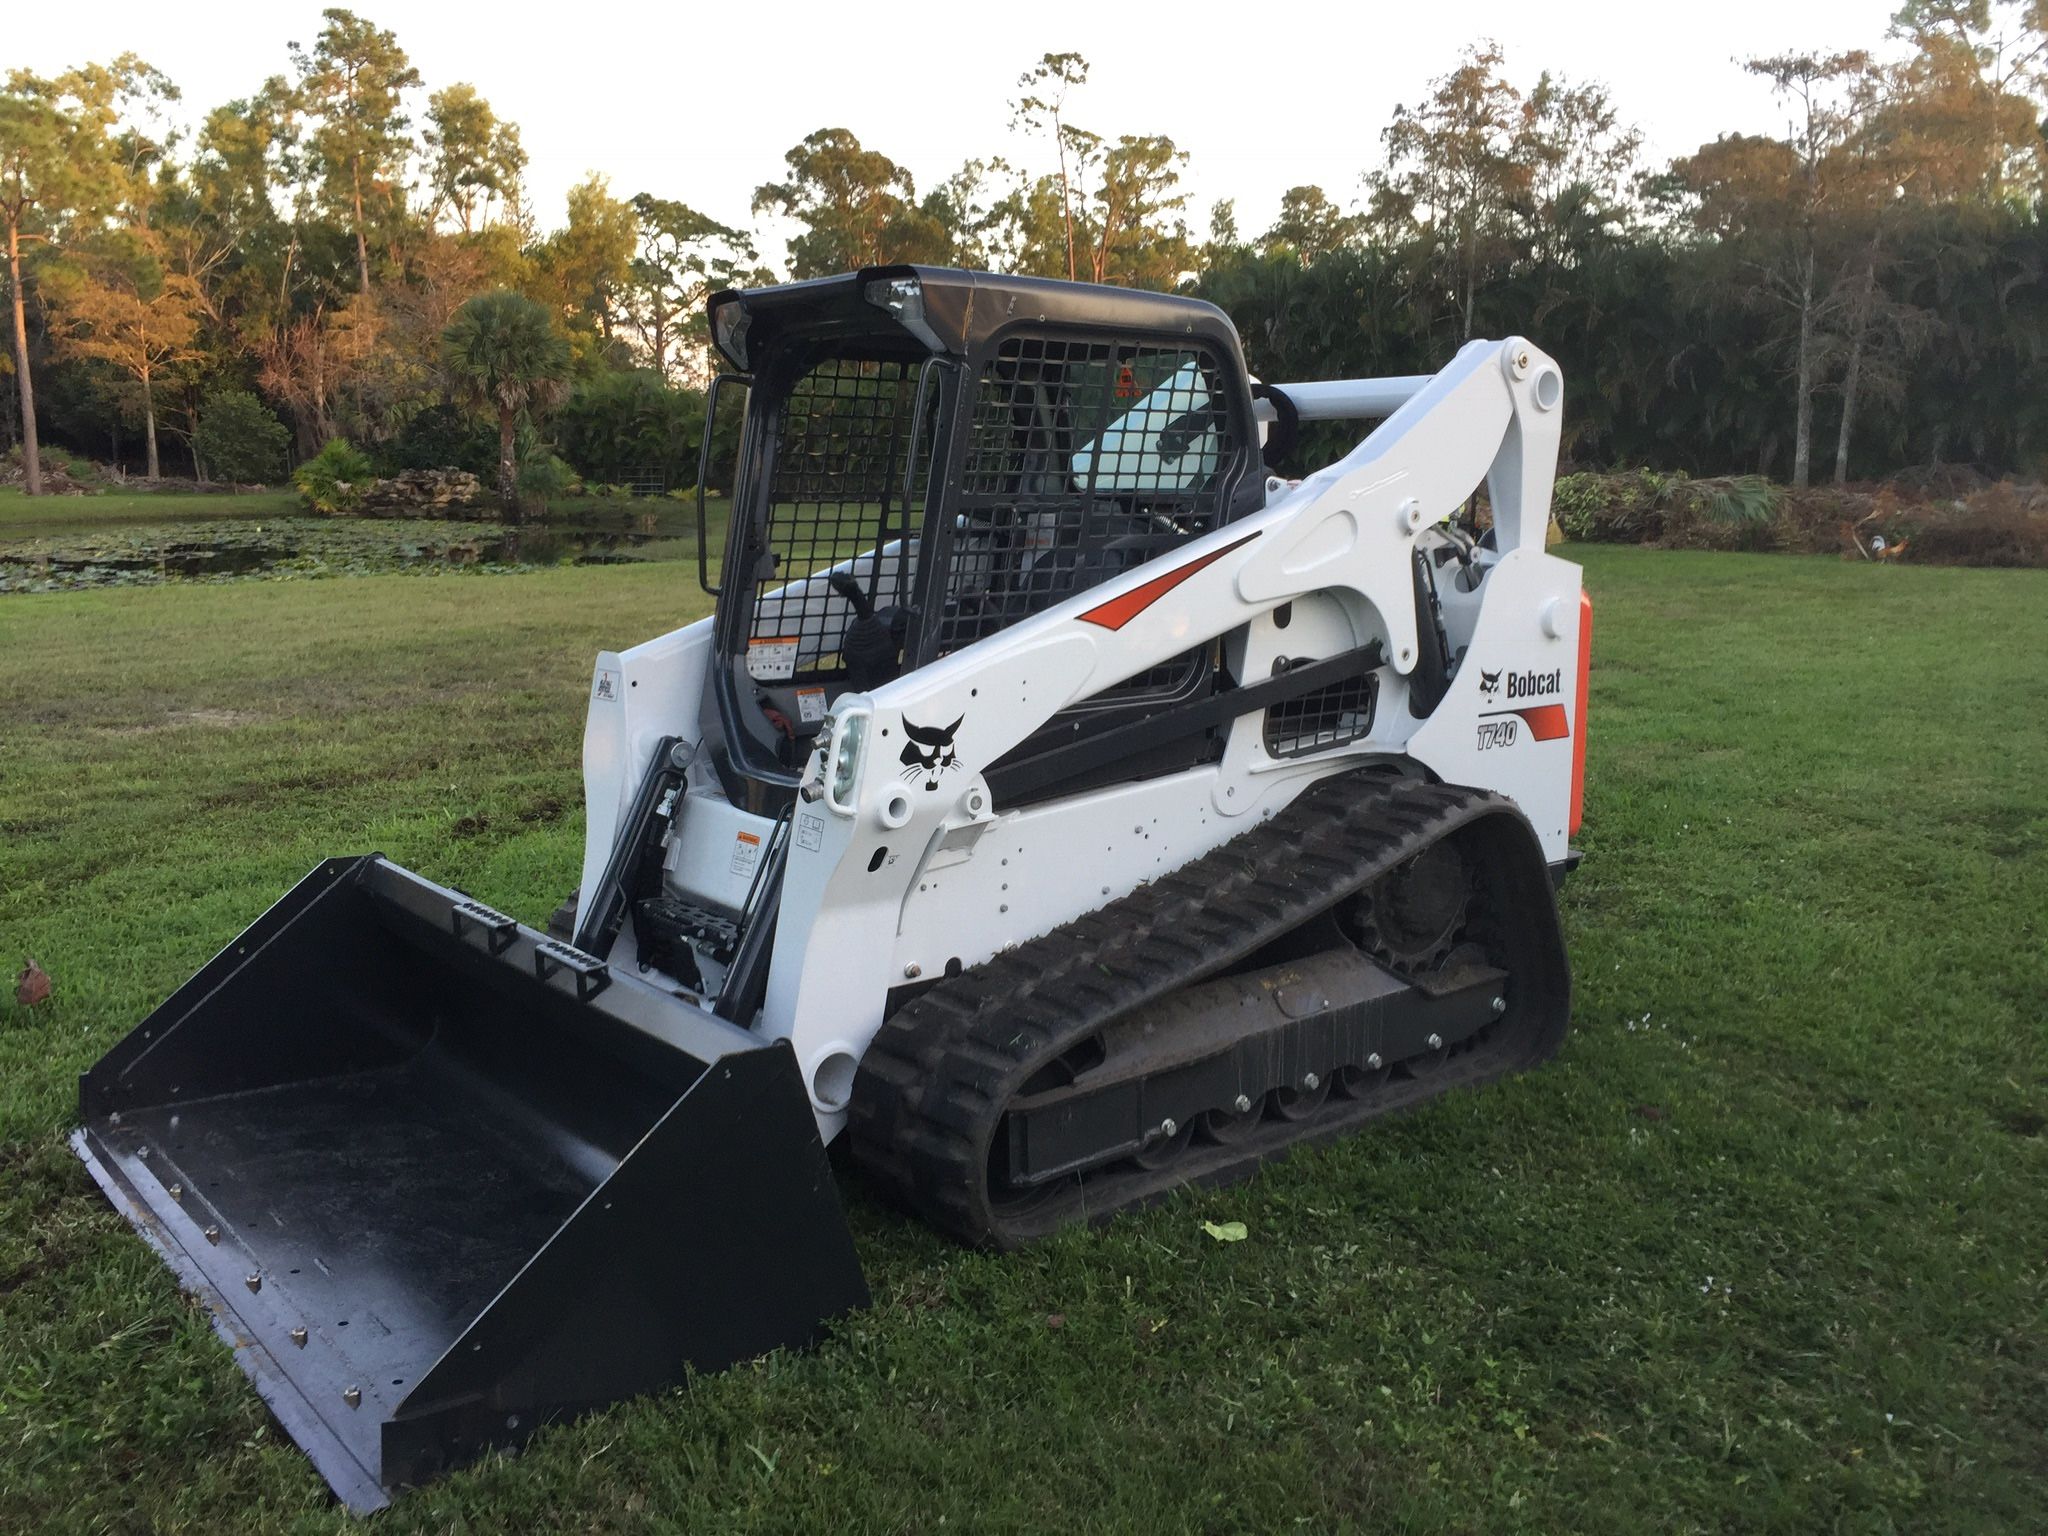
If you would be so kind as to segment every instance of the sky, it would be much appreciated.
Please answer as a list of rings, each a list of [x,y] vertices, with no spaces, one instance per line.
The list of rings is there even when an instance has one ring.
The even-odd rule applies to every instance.
[[[1711,4],[1557,3],[1469,0],[1454,6],[1321,3],[1006,5],[960,3],[884,6],[780,0],[770,7],[586,0],[565,4],[358,0],[357,12],[394,31],[425,80],[413,117],[423,118],[426,91],[467,80],[519,127],[529,156],[528,203],[543,230],[561,222],[565,190],[595,169],[621,197],[644,191],[679,200],[720,221],[747,226],[753,188],[780,177],[783,153],[817,127],[844,127],[907,168],[923,192],[972,156],[1038,165],[1044,148],[1008,125],[1018,76],[1047,51],[1080,51],[1093,65],[1089,83],[1072,97],[1069,119],[1107,135],[1163,132],[1189,153],[1190,225],[1204,234],[1213,201],[1234,199],[1241,231],[1252,235],[1269,225],[1286,187],[1315,182],[1342,204],[1356,200],[1394,106],[1416,101],[1471,41],[1490,38],[1504,46],[1508,76],[1526,90],[1542,71],[1606,84],[1623,120],[1642,129],[1650,162],[1671,159],[1728,130],[1781,131],[1783,114],[1735,59],[1789,50],[1880,46],[1895,0],[1715,0]],[[45,71],[132,50],[170,76],[185,93],[177,114],[191,122],[288,68],[287,41],[310,44],[321,26],[319,4],[207,0],[190,7],[99,0],[86,6],[21,3],[0,27],[0,67]]]

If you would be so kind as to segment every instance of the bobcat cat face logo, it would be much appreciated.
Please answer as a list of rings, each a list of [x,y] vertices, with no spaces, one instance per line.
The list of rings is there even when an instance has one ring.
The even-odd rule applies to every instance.
[[[926,791],[937,791],[940,773],[959,766],[953,738],[964,720],[964,715],[942,728],[919,726],[905,718],[903,724],[908,740],[899,759],[903,765],[901,777],[910,781],[924,777]]]
[[[1481,671],[1480,684],[1482,694],[1489,699],[1497,696],[1500,690],[1503,668],[1491,672]]]

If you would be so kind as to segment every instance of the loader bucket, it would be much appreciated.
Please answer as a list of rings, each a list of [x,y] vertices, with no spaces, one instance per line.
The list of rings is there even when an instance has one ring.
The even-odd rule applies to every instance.
[[[343,1500],[357,1511],[550,1421],[817,1336],[823,1322],[869,1301],[807,1097],[791,1053],[373,855],[324,862],[82,1077],[83,1126],[73,1144],[109,1198],[213,1312],[216,1328],[282,1423]]]

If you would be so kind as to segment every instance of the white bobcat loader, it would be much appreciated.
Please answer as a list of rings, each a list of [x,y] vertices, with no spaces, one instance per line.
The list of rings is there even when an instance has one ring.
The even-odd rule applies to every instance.
[[[555,1418],[805,1339],[867,1298],[825,1152],[837,1140],[872,1187],[971,1243],[1007,1246],[1136,1205],[1547,1057],[1565,1032],[1571,988],[1553,893],[1579,819],[1591,616],[1576,567],[1544,552],[1563,385],[1556,365],[1526,341],[1472,342],[1437,376],[1255,387],[1226,316],[1191,298],[903,266],[714,297],[715,344],[748,393],[715,616],[596,660],[584,743],[588,836],[579,896],[549,936],[370,854],[324,862],[85,1075],[78,1149],[111,1198],[211,1308],[246,1371],[340,1495],[358,1509]],[[1267,475],[1301,421],[1380,420],[1346,456],[1298,482]],[[1482,484],[1492,512],[1483,538],[1458,522]]]

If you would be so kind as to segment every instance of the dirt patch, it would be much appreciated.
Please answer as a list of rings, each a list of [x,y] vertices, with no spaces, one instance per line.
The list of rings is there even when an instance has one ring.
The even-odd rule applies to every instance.
[[[2017,1137],[2032,1138],[2041,1136],[2048,1127],[2048,1116],[2036,1111],[2023,1109],[2015,1110],[2000,1109],[1993,1111],[1993,1117],[2004,1130]]]
[[[559,796],[548,794],[540,797],[519,811],[518,818],[523,824],[531,825],[551,823],[560,819],[568,809],[565,803]]]
[[[252,711],[222,708],[199,708],[170,711],[160,719],[94,728],[101,734],[124,737],[150,734],[190,726],[208,729],[235,729],[255,722],[263,717]]]

